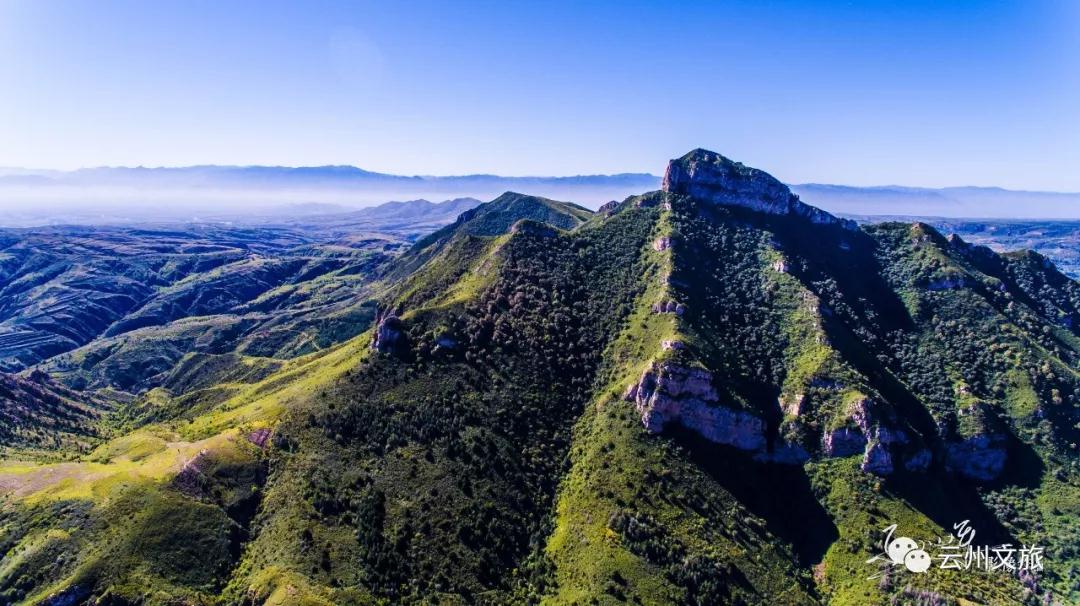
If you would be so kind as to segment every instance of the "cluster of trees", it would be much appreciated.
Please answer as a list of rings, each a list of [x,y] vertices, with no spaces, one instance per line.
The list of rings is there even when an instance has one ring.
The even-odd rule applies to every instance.
[[[663,526],[646,514],[627,510],[619,510],[609,520],[608,527],[620,534],[624,542],[631,551],[662,570],[669,581],[684,591],[679,603],[688,606],[707,606],[717,604],[746,604],[740,595],[732,596],[732,589],[746,584],[746,580],[737,569],[713,558],[706,554],[690,554],[685,545],[667,533]],[[617,573],[607,592],[619,597],[624,580]]]
[[[466,596],[494,589],[526,599],[551,582],[541,546],[550,529],[551,506],[570,445],[571,429],[589,398],[605,344],[614,337],[641,290],[642,256],[657,215],[655,209],[633,209],[597,226],[558,235],[518,233],[500,250],[501,260],[494,282],[463,308],[425,310],[403,322],[408,351],[376,355],[352,372],[348,380],[328,390],[306,413],[292,416],[278,428],[278,440],[297,453],[320,449],[350,466],[321,465],[305,478],[304,498],[329,523],[354,526],[360,562],[337,562],[331,548],[325,568],[314,562],[313,573],[331,579],[348,577],[347,570],[358,571],[366,588],[393,599],[448,591]],[[458,273],[444,266],[438,277],[441,282]],[[438,350],[429,345],[441,341],[449,345]]]
[[[763,253],[768,244],[767,233],[725,216],[717,217],[698,212],[692,207],[676,206],[672,218],[674,232],[672,238],[677,241],[675,259],[674,286],[687,301],[688,313],[709,347],[703,348],[704,361],[729,388],[748,397],[777,395],[785,371],[783,360],[784,335],[780,329],[782,319],[777,316],[773,296],[762,276]],[[726,213],[725,209],[712,209],[716,213]]]

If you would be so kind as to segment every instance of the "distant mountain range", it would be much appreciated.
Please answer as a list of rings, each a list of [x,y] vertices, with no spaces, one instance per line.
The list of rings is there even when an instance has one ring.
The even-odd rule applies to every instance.
[[[968,187],[926,188],[895,186],[861,187],[821,184],[791,185],[792,190],[808,203],[837,214],[882,216],[886,215],[907,216],[927,216],[957,218],[1027,218],[1080,219],[1080,193],[1021,191],[990,187]]]
[[[70,171],[16,169],[0,169],[0,184],[65,185],[133,185],[191,187],[252,187],[263,186],[284,187],[346,187],[363,189],[379,185],[390,185],[397,191],[440,189],[469,191],[477,187],[495,187],[502,190],[510,186],[524,189],[531,185],[542,187],[578,187],[595,188],[648,187],[658,185],[660,178],[648,173],[624,173],[609,175],[586,175],[555,177],[529,176],[511,177],[488,174],[476,174],[457,176],[405,176],[374,172],[351,166],[285,167],[275,166],[231,166],[206,165],[185,167],[107,167],[87,168]]]
[[[333,204],[346,211],[394,200],[421,198],[439,200],[471,197],[488,201],[507,191],[518,191],[575,201],[594,207],[606,202],[657,188],[661,179],[655,175],[636,173],[558,177],[509,177],[485,174],[457,176],[406,176],[377,173],[350,166],[297,167],[233,166],[197,166],[176,168],[108,167],[63,171],[15,169],[0,169],[0,226],[55,224],[57,216],[68,222],[89,223],[142,221],[147,219],[180,220],[237,215],[249,216],[305,211]]]
[[[431,200],[470,198],[488,201],[509,190],[576,202],[592,208],[660,187],[661,177],[646,173],[552,177],[529,176],[513,177],[485,174],[454,176],[404,176],[374,172],[351,166],[292,167],[208,165],[185,167],[103,167],[66,171],[0,168],[0,226],[12,227],[62,223],[129,223],[150,220],[171,221],[251,219],[255,217],[294,217],[350,211],[392,200],[420,198]],[[864,187],[823,184],[803,184],[790,186],[805,202],[834,213],[849,215],[932,216],[954,218],[1028,218],[1080,219],[1080,193],[1018,191],[987,187],[924,188],[896,186]]]
[[[0,231],[0,604],[25,606],[182,604],[253,605],[577,604],[1014,605],[1080,604],[1080,286],[1037,251],[997,252],[973,242],[1075,238],[1055,221],[951,221],[970,236],[953,237],[924,222],[857,223],[809,206],[769,174],[701,148],[670,161],[662,187],[592,211],[575,204],[510,191],[478,206],[468,199],[435,204],[420,200],[343,213],[317,205],[283,225],[67,226]],[[924,563],[957,552],[958,527],[979,531],[971,546],[1013,565],[963,574]],[[369,230],[369,226],[429,222],[467,207],[446,226],[415,240]]]

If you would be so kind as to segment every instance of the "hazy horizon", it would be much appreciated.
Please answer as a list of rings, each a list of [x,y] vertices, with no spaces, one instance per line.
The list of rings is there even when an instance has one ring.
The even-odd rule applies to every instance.
[[[356,169],[359,173],[411,179],[454,179],[476,177],[492,177],[502,179],[571,179],[587,177],[607,177],[638,176],[662,179],[662,171],[619,171],[607,173],[541,174],[507,174],[472,171],[454,174],[429,174],[420,172],[388,173],[370,170],[364,167],[350,164],[311,164],[281,165],[242,164],[134,165],[92,165],[69,169],[63,169],[21,166],[0,166],[0,180],[6,177],[37,176],[57,176],[105,170],[136,171],[179,171],[195,169],[278,169],[287,170],[336,169]],[[807,181],[803,182],[785,182],[789,187],[808,186],[818,186],[867,190],[896,188],[934,190],[967,189],[1004,190],[1013,192],[1061,194],[1080,194],[1080,190],[1025,189],[991,184],[956,183],[936,186],[899,181],[860,185],[851,183]],[[4,182],[0,181],[0,187],[5,187]]]
[[[161,222],[243,221],[274,221],[356,211],[393,201],[427,200],[434,202],[471,197],[485,203],[508,190],[578,203],[595,210],[602,204],[660,188],[660,175],[637,173],[556,177],[477,174],[454,176],[407,176],[370,172],[358,167],[201,166],[169,168],[96,168],[78,171],[45,171],[0,169],[0,227],[28,227],[62,224],[131,224]],[[861,186],[809,183],[789,185],[804,201],[832,213],[853,216],[897,216],[966,219],[1037,219],[1080,220],[1080,194],[1068,192],[1044,192],[973,186],[934,188],[900,185]]]

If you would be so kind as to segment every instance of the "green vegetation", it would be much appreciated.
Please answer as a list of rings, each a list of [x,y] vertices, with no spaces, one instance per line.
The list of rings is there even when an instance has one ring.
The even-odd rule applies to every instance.
[[[35,604],[688,604],[1031,604],[1080,600],[1080,467],[1080,287],[1035,253],[999,255],[917,223],[854,227],[818,215],[778,212],[655,191],[594,215],[574,205],[511,193],[474,209],[397,257],[368,264],[375,253],[296,247],[305,272],[230,302],[227,313],[202,300],[204,312],[90,340],[45,362],[45,374],[11,377],[5,388],[34,396],[2,419],[7,456],[0,464],[0,602]],[[1039,576],[914,574],[866,561],[881,552],[882,531],[892,523],[919,539],[943,536],[962,519],[970,519],[980,544],[1035,543],[1046,547],[1045,571]],[[160,295],[174,298],[231,276],[281,265],[218,253],[213,259],[171,258],[154,271],[170,280]],[[685,418],[723,409],[759,422],[763,447],[742,451]],[[653,400],[629,390],[661,367],[696,371],[701,386],[657,385]],[[667,414],[662,433],[647,431],[642,416]]]

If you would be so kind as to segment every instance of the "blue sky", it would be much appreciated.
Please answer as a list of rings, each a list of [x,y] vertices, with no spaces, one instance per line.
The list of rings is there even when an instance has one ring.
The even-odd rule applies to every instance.
[[[280,165],[350,164],[385,172],[416,174],[500,173],[554,175],[662,170],[667,159],[700,145],[768,170],[786,181],[937,186],[971,184],[1080,192],[1080,2],[1065,0],[811,2],[794,0],[705,2],[199,2],[0,0],[0,165],[57,168],[105,165],[271,164]]]

